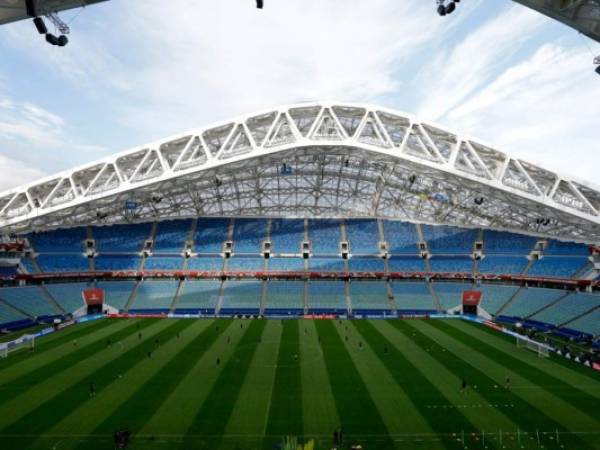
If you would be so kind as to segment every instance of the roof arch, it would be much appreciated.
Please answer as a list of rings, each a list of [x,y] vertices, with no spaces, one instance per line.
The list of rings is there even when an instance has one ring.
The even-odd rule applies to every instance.
[[[0,231],[7,233],[89,224],[151,220],[164,217],[213,216],[373,217],[400,219],[421,222],[507,230],[590,243],[600,243],[600,189],[587,183],[564,176],[511,156],[490,146],[403,113],[373,105],[320,102],[284,106],[234,119],[140,146],[74,169],[63,172],[0,194]]]

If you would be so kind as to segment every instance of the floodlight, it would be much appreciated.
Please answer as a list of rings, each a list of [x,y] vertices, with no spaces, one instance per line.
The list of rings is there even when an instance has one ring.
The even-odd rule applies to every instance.
[[[446,14],[450,14],[455,11],[456,7],[455,3],[454,2],[450,2],[445,8],[445,10]]]
[[[597,68],[596,66],[595,72],[600,75],[600,64]]]
[[[441,16],[445,16],[446,14],[446,9],[444,5],[442,4],[440,4],[437,9],[438,14]]]
[[[256,0],[256,6],[258,9],[262,9],[264,5],[262,4],[264,3],[263,0]]]
[[[39,34],[46,34],[48,31],[43,19],[41,17],[37,17],[33,19],[33,22]]]
[[[63,47],[67,45],[69,41],[68,40],[67,36],[63,35],[62,35],[58,37],[58,46]]]
[[[46,36],[46,40],[49,44],[54,45],[59,45],[59,39],[54,35],[50,33],[47,33]]]

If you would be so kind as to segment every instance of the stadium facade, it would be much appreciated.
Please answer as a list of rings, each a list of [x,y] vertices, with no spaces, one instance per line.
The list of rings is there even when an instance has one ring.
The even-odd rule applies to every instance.
[[[474,288],[484,293],[480,314],[586,340],[600,333],[600,296],[597,292],[600,263],[600,189],[589,183],[564,176],[511,156],[488,145],[396,111],[372,106],[323,102],[286,106],[234,119],[147,144],[0,194],[0,229],[4,235],[0,270],[6,287],[0,289],[0,320],[7,328],[27,325],[37,320],[76,313],[82,310],[82,291],[90,287],[103,288],[112,311],[147,314],[300,316],[312,314],[359,317],[460,312],[460,294]]]

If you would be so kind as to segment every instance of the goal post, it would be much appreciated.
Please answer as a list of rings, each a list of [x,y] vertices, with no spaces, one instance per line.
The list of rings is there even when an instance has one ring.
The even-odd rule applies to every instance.
[[[551,347],[545,344],[536,341],[525,336],[515,335],[516,340],[516,344],[518,348],[525,348],[538,354],[539,357],[549,357],[551,349]]]
[[[35,348],[35,335],[30,334],[26,334],[15,340],[3,343],[0,343],[0,358],[4,358],[8,357],[9,353],[16,351],[20,349],[27,348],[31,350]]]

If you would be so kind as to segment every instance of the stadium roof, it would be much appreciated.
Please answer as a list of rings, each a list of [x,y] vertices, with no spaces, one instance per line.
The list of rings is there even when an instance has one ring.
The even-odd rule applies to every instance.
[[[600,43],[600,0],[513,0],[538,11],[575,29]]]
[[[285,106],[241,117],[144,145],[0,194],[0,232],[14,233],[78,225],[131,222],[171,217],[209,216],[312,217],[380,217],[420,222],[507,230],[589,243],[600,243],[600,189],[587,183],[564,176],[506,154],[489,146],[400,112],[369,105],[322,102]]]
[[[59,12],[65,10],[76,8],[96,3],[102,2],[107,0],[33,0],[33,4],[36,12],[40,16],[50,12]],[[25,19],[30,17],[27,13],[26,0],[0,0],[0,25],[3,24]]]

